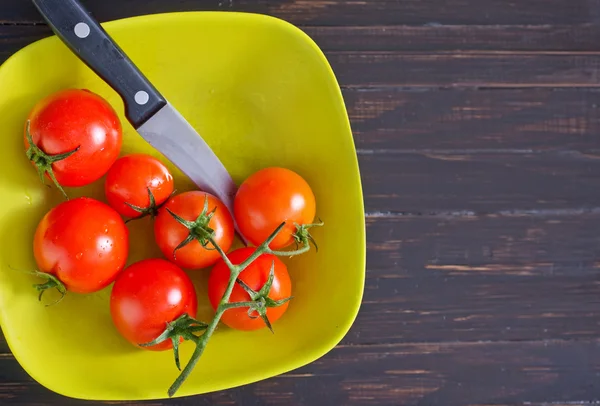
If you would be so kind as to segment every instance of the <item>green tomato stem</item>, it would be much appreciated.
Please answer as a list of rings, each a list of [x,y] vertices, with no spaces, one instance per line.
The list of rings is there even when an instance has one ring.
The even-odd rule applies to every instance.
[[[168,390],[168,396],[172,398],[191,373],[197,364],[218,324],[225,311],[234,308],[255,306],[257,302],[239,302],[229,303],[230,296],[235,286],[238,275],[264,253],[282,256],[292,256],[301,254],[310,250],[310,245],[307,243],[300,249],[293,251],[273,251],[269,248],[269,244],[273,241],[285,226],[285,221],[260,245],[256,249],[244,262],[238,265],[234,265],[229,259],[225,253],[212,236],[208,237],[208,241],[215,247],[230,270],[230,278],[226,289],[220,301],[214,316],[212,320],[203,334],[195,339],[196,348],[190,359],[185,367],[178,377]]]
[[[296,250],[290,251],[278,251],[269,249],[265,252],[276,256],[295,256],[303,254],[309,251],[311,247],[307,244],[301,248]]]
[[[223,309],[226,310],[243,307],[252,307],[256,306],[257,303],[253,301],[248,301],[246,302],[238,302],[226,303],[223,305]]]
[[[73,150],[65,153],[53,155],[47,154],[36,145],[34,144],[30,129],[30,122],[28,119],[26,129],[26,138],[29,146],[26,152],[26,155],[29,160],[34,163],[38,172],[41,182],[45,184],[45,180],[44,176],[46,173],[67,201],[69,199],[61,184],[56,179],[52,166],[56,162],[66,159],[78,151],[80,148],[79,146]]]

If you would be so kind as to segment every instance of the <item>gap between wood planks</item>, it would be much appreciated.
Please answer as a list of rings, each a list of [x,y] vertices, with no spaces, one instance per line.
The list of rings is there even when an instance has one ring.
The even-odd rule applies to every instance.
[[[547,83],[500,83],[476,82],[470,83],[442,84],[438,85],[425,83],[421,84],[400,85],[396,84],[340,84],[341,90],[349,90],[359,92],[371,92],[384,90],[403,92],[453,91],[470,91],[493,90],[523,90],[554,89],[561,90],[565,89],[574,90],[585,90],[596,91],[600,89],[600,83],[596,84],[560,83],[551,82]]]
[[[437,211],[425,212],[412,211],[408,212],[399,211],[395,212],[389,211],[373,211],[364,213],[367,218],[415,218],[419,217],[442,218],[471,217],[486,217],[490,218],[501,217],[544,217],[569,216],[587,214],[591,214],[596,215],[600,214],[600,207],[593,207],[587,208],[546,209],[520,209],[502,210],[494,212],[478,212],[470,210]]]
[[[534,154],[539,155],[544,155],[578,157],[589,159],[589,154],[600,154],[600,150],[596,149],[590,149],[585,151],[571,150],[549,150],[498,148],[494,149],[490,148],[486,149],[481,148],[477,149],[404,149],[382,148],[375,149],[357,148],[356,151],[358,155],[373,155],[382,154],[391,155],[412,154],[435,155],[462,155],[481,154],[499,154],[530,155]],[[597,159],[595,157],[590,159]]]
[[[416,348],[420,347],[425,348],[429,347],[434,348],[440,346],[447,348],[474,347],[479,346],[497,346],[517,344],[530,345],[536,345],[540,344],[549,345],[563,345],[572,343],[600,345],[600,339],[586,339],[574,338],[572,339],[520,339],[484,340],[462,341],[412,341],[393,343],[375,343],[371,344],[367,343],[349,344],[339,343],[332,351],[344,349],[357,349],[364,348],[373,351],[380,349]],[[9,359],[14,359],[13,353],[0,353],[0,358]],[[299,374],[298,376],[313,376],[313,374]],[[10,383],[14,385],[19,383]]]

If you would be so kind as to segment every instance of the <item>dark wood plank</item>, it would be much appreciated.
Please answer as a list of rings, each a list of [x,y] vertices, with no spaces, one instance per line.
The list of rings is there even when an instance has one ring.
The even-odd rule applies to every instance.
[[[29,26],[29,25],[0,25],[0,62],[3,62],[16,52],[27,45],[35,41],[51,35],[49,28],[44,25]]]
[[[600,225],[600,212],[563,215],[421,217],[369,218],[367,228],[368,242],[367,279],[363,303],[355,326],[345,339],[344,344],[386,344],[402,342],[506,340],[567,339],[595,339],[598,335],[597,327],[600,323],[600,302],[598,298],[600,239],[597,231]]]
[[[513,26],[485,25],[480,26],[460,25],[440,25],[404,26],[349,26],[341,27],[319,26],[302,26],[302,30],[312,37],[324,52],[398,52],[473,51],[497,51],[596,52],[600,51],[600,44],[596,40],[600,35],[600,25],[568,25],[564,26],[544,25],[517,25]],[[0,60],[6,59],[11,53],[36,40],[52,34],[44,24],[28,25],[0,24]]]
[[[600,149],[600,91],[593,89],[509,89],[425,91],[404,91],[396,89],[377,89],[368,91],[352,89],[345,89],[344,96],[349,113],[357,146],[362,153],[396,150],[408,151],[413,150],[500,150],[522,152],[528,150],[568,150],[587,151]]]
[[[490,213],[518,210],[547,210],[596,207],[598,203],[600,161],[598,155],[573,152],[524,153],[520,154],[466,152],[425,151],[419,152],[360,155],[360,161],[366,210],[374,213],[385,212],[423,214],[446,212],[451,214]]]
[[[362,51],[366,52],[413,51],[473,51],[480,50],[529,51],[585,51],[594,52],[600,50],[600,44],[596,40],[600,35],[600,25],[593,24],[573,25],[544,25],[425,25],[421,26],[399,25],[337,27],[319,26],[302,26],[303,30],[316,41],[319,46],[326,51]]]
[[[388,87],[399,86],[422,87],[445,87],[449,88],[466,87],[599,87],[597,74],[600,69],[600,54],[592,53],[573,54],[555,53],[504,52],[500,51],[490,52],[438,52],[434,53],[422,52],[409,53],[405,52],[334,52],[328,54],[328,58],[342,85],[356,87]]]
[[[597,339],[600,321],[598,297],[598,279],[597,275],[544,277],[486,276],[452,276],[433,278],[415,276],[408,279],[370,276],[361,310],[355,326],[343,342],[349,345],[363,344],[427,342],[468,342],[506,340],[591,339]],[[531,264],[524,267],[535,271],[543,271],[544,265]]]
[[[403,279],[410,282],[410,278],[421,280],[438,279],[450,282],[453,278],[464,281],[466,277],[482,277],[481,281],[494,277],[515,277],[515,281],[525,281],[531,277],[550,279],[555,277],[578,278],[593,278],[600,274],[600,210],[596,209],[592,211],[578,210],[567,210],[555,212],[537,211],[500,214],[496,213],[488,216],[461,215],[369,217],[367,221],[367,259],[368,279],[372,280]]]
[[[415,405],[442,406],[465,405],[512,405],[527,402],[576,402],[597,398],[600,388],[597,376],[600,371],[600,344],[596,341],[562,341],[550,340],[543,342],[497,342],[428,344],[424,343],[375,346],[342,346],[310,365],[288,374],[245,387],[203,396],[169,401],[147,403],[154,405],[272,405]],[[0,399],[3,405],[31,405],[48,404],[75,405],[84,403],[59,397],[31,382],[11,358],[0,358],[0,381],[9,377],[19,384],[0,385]]]
[[[431,24],[479,24],[484,25],[507,24],[580,24],[597,22],[600,15],[600,4],[595,0],[573,0],[569,2],[562,0],[530,0],[526,2],[513,3],[502,0],[452,0],[441,2],[437,0],[411,0],[407,1],[385,0],[354,1],[336,0],[180,0],[176,1],[152,0],[135,0],[107,2],[103,0],[83,0],[90,10],[102,21],[135,15],[177,11],[208,10],[226,10],[263,13],[272,15],[291,21],[296,24],[329,25],[348,25],[411,24],[416,25]],[[1,0],[0,7],[3,11],[1,20],[11,22],[36,22],[41,21],[30,2],[18,0]]]

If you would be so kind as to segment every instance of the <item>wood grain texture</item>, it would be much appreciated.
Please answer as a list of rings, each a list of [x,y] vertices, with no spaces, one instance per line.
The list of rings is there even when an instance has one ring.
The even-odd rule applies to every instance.
[[[426,405],[511,405],[560,401],[569,403],[595,399],[600,388],[597,376],[600,371],[600,344],[596,341],[571,341],[549,340],[532,342],[498,342],[426,344],[422,343],[361,347],[341,346],[320,360],[292,373],[249,386],[203,396],[169,401],[144,403],[150,405],[234,405],[238,406],[269,405]],[[12,383],[0,386],[0,400],[3,405],[36,405],[54,403],[65,405],[78,405],[84,402],[61,398],[28,381],[26,376],[15,368],[13,360],[0,358],[0,380],[8,373]]]
[[[412,91],[390,88],[369,90],[346,89],[343,93],[353,127],[356,145],[360,153],[427,151],[443,150],[447,152],[488,151],[523,153],[530,151],[566,151],[592,152],[600,149],[600,92],[594,89],[507,89]]]
[[[367,1],[317,0],[82,0],[101,21],[151,13],[193,10],[247,11],[273,15],[300,26],[323,49],[340,82],[352,124],[362,172],[367,214],[368,257],[364,299],[357,321],[339,346],[317,362],[285,375],[245,387],[194,398],[143,403],[149,405],[492,405],[600,405],[600,164],[600,76],[600,0],[533,0],[518,2],[502,0],[371,0]],[[53,394],[34,382],[13,359],[4,340],[0,338],[0,405],[88,404]],[[22,47],[50,33],[28,0],[0,0],[0,61]]]
[[[600,82],[597,75],[600,67],[600,54],[570,54],[497,52],[419,52],[413,53],[401,52],[352,52],[330,53],[329,60],[341,83],[346,87],[396,87],[401,86],[417,88],[441,87],[446,88],[475,87],[598,87]]]
[[[487,50],[549,52],[597,52],[600,48],[598,41],[600,26],[592,24],[570,25],[449,25],[428,24],[430,25],[386,25],[335,27],[321,26],[302,26],[301,28],[310,36],[326,51],[363,51],[367,52],[378,51],[382,52],[397,51],[482,51]]]
[[[600,304],[598,278],[600,274],[600,238],[597,231],[600,225],[600,213],[575,213],[562,215],[425,216],[369,217],[367,225],[368,242],[367,280],[363,302],[356,326],[344,340],[347,345],[389,344],[401,342],[415,342],[501,340],[526,341],[540,339],[595,339],[598,334]]]
[[[81,0],[101,21],[136,15],[175,11],[214,10],[223,10],[253,12],[268,14],[302,25],[397,25],[401,24],[420,25],[426,24],[433,25],[443,24],[447,25],[468,24],[484,25],[507,24],[581,24],[598,22],[600,18],[600,3],[596,0],[530,0],[526,2],[511,2],[503,0],[448,0],[441,2],[437,0],[407,0],[403,1],[385,0],[352,1],[344,0],[179,0],[175,1],[155,0],[136,0],[114,1],[107,3],[103,0]],[[33,6],[26,1],[14,0],[0,0],[0,7],[3,11],[0,21],[29,23],[41,21]]]
[[[600,44],[596,40],[600,35],[600,26],[590,24],[557,26],[551,25],[428,25],[421,26],[399,25],[353,26],[337,27],[312,25],[299,27],[308,35],[327,53],[336,52],[385,52],[486,51],[528,51],[532,53],[549,52],[575,53],[600,52]],[[0,54],[4,59],[13,52],[36,40],[52,34],[48,27],[41,22],[34,24],[0,24]]]
[[[372,154],[360,155],[366,211],[377,213],[411,213],[419,215],[439,212],[452,214],[491,213],[543,209],[547,210],[596,207],[598,200],[600,161],[595,154],[584,154],[568,151],[563,152],[511,154],[507,153],[469,152],[420,151],[407,153]]]

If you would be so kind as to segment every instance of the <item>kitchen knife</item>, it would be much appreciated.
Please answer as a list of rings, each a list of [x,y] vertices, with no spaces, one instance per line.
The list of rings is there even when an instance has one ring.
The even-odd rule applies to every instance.
[[[111,86],[124,100],[126,117],[139,134],[151,145],[160,152],[184,173],[202,190],[215,195],[224,202],[233,215],[233,199],[237,188],[225,167],[204,140],[186,120],[159,92],[140,71],[78,0],[32,0],[55,34],[91,69]]]

